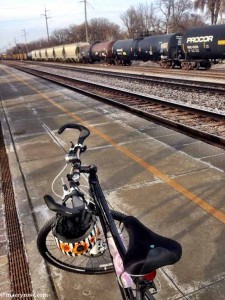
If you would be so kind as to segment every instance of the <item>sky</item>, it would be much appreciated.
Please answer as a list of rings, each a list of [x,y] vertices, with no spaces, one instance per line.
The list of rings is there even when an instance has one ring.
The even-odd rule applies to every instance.
[[[3,52],[7,49],[15,45],[15,43],[25,43],[25,34],[26,36],[27,42],[35,41],[41,38],[47,38],[46,24],[44,15],[46,8],[47,12],[48,20],[49,34],[56,29],[67,28],[69,25],[80,24],[84,22],[84,2],[77,0],[10,0],[6,1],[1,1],[0,8],[0,52]],[[125,12],[131,5],[136,6],[143,1],[139,0],[128,0],[124,1],[118,0],[87,0],[87,11],[88,19],[97,18],[105,18],[121,26],[122,24],[120,17],[121,13]]]

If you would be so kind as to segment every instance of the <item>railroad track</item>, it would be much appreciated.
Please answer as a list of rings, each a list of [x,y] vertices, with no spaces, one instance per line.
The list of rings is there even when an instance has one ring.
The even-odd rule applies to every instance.
[[[106,70],[101,70],[98,68],[89,68],[81,66],[78,67],[74,66],[70,66],[63,64],[46,63],[28,62],[24,63],[19,62],[19,65],[27,65],[43,67],[48,68],[50,67],[56,69],[74,71],[87,74],[106,76],[113,78],[125,79],[130,81],[134,80],[137,82],[159,86],[163,85],[175,90],[189,91],[213,94],[224,95],[225,93],[225,83],[220,83],[199,81],[188,79],[177,78],[159,77],[152,75],[134,74],[130,74],[122,72]]]
[[[225,148],[225,116],[217,113],[190,107],[163,99],[158,97],[150,97],[120,89],[93,83],[89,81],[80,80],[50,73],[45,71],[32,69],[18,64],[14,66],[14,67],[20,70],[46,79],[77,91],[83,94],[88,95],[97,99],[111,104],[131,112],[148,119],[164,125],[213,144],[223,148]]]
[[[199,78],[202,80],[209,78],[210,79],[214,78],[215,79],[220,79],[225,80],[225,74],[224,70],[220,70],[212,69],[205,71],[207,70],[184,70],[177,68],[179,69],[168,69],[162,68],[155,64],[155,66],[138,66],[132,65],[127,67],[121,66],[109,66],[102,64],[91,64],[89,65],[85,65],[86,70],[87,68],[96,69],[103,68],[107,70],[110,69],[115,71],[120,70],[121,72],[130,70],[128,71],[131,73],[136,71],[139,72],[149,74],[153,74],[156,76],[161,75],[165,76],[167,74],[170,76],[175,76],[179,77],[183,76],[193,78],[191,77]],[[82,63],[80,66],[83,67]],[[225,69],[225,64],[224,67]]]
[[[224,70],[217,69],[203,70],[193,70],[171,69],[166,69],[159,67],[155,62],[155,66],[137,66],[133,65],[125,67],[126,66],[120,66],[109,65],[101,63],[97,64],[81,64],[75,63],[77,64],[66,64],[66,66],[71,66],[71,68],[82,68],[87,70],[90,69],[96,70],[101,69],[108,71],[120,72],[125,74],[128,70],[130,74],[131,73],[138,72],[144,74],[154,74],[154,76],[164,76],[168,74],[170,76],[179,77],[183,76],[193,78],[193,77],[198,78],[202,81],[206,79],[225,80],[225,74]],[[65,63],[55,62],[38,62],[32,61],[32,63],[37,64],[60,65],[65,65]],[[31,63],[31,61],[26,61],[27,63]],[[224,67],[225,69],[225,64]]]

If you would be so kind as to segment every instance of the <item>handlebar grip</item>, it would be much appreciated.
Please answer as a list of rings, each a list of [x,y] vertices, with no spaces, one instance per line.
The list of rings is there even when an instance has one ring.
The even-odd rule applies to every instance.
[[[69,128],[73,129],[77,129],[81,132],[80,133],[78,140],[78,144],[81,144],[82,145],[84,141],[90,134],[89,128],[88,130],[85,126],[79,124],[69,123],[71,124],[66,124],[59,128],[61,129],[58,130],[58,134],[59,134],[63,133],[65,129]]]

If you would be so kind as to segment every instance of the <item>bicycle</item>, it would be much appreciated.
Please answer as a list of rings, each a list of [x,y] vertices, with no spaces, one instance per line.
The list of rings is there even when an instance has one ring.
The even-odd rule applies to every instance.
[[[56,213],[56,216],[47,222],[38,234],[37,241],[37,246],[40,253],[45,260],[53,265],[66,271],[85,274],[102,274],[111,272],[115,272],[123,300],[132,300],[155,299],[154,295],[157,291],[154,281],[156,274],[156,269],[168,265],[174,264],[180,260],[182,253],[182,248],[179,243],[171,239],[158,235],[143,225],[139,220],[132,216],[128,216],[122,213],[112,210],[106,200],[97,176],[97,167],[94,165],[83,165],[80,158],[81,154],[85,152],[87,148],[84,144],[85,139],[89,136],[90,132],[87,128],[79,124],[65,124],[58,131],[59,135],[67,129],[78,129],[80,132],[77,144],[70,142],[71,146],[69,151],[65,158],[67,163],[63,170],[58,174],[56,178],[63,172],[68,163],[72,165],[71,169],[67,176],[69,187],[62,181],[63,189],[62,204],[57,203],[49,194],[44,196],[45,202],[49,209]],[[89,191],[88,193],[82,188],[81,181],[86,177]]]

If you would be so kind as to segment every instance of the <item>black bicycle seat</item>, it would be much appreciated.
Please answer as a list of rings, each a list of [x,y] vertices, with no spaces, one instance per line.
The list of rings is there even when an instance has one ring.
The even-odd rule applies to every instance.
[[[173,240],[159,235],[155,233],[143,225],[139,220],[131,216],[129,216],[124,219],[124,224],[129,236],[129,244],[128,249],[123,261],[126,272],[132,275],[144,275],[148,274],[154,270],[158,268],[176,263],[181,257],[182,253],[182,249],[181,245],[177,242]]]
[[[67,207],[64,205],[59,204],[49,195],[45,195],[44,198],[45,202],[49,209],[61,215],[66,216],[74,216],[80,214],[83,210],[85,206],[83,205],[75,208],[71,208]]]

